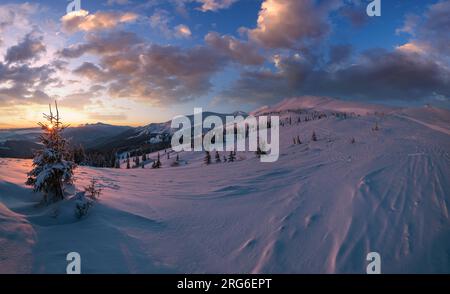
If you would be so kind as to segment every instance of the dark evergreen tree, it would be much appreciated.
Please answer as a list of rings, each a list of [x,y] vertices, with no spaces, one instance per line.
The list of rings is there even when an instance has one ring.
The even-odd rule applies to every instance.
[[[204,163],[207,165],[211,164],[211,156],[209,151],[206,151],[205,157],[204,159]]]
[[[86,157],[84,150],[84,149],[81,144],[80,146],[74,148],[73,151],[73,156],[72,158],[75,163],[76,164],[78,165],[83,163],[85,161]]]
[[[160,155],[158,151],[157,159],[158,160],[154,162],[152,166],[152,168],[157,169],[155,168],[160,168],[162,164],[161,165],[160,159]]]
[[[220,163],[221,161],[220,155],[218,151],[216,151],[215,158],[216,163]]]
[[[234,162],[235,160],[235,154],[232,150],[229,155],[228,160],[230,162]]]
[[[135,167],[139,167],[140,163],[140,159],[139,156],[136,156],[135,161]]]
[[[312,141],[317,141],[317,137],[315,132],[313,130],[312,138],[311,136]]]

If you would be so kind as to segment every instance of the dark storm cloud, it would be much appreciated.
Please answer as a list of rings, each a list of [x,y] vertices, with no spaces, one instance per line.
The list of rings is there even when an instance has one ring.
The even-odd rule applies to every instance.
[[[339,65],[345,63],[351,58],[353,51],[353,49],[351,45],[347,44],[339,44],[341,45],[336,45],[330,46],[329,59],[329,64],[332,65]]]
[[[244,72],[240,78],[231,89],[222,93],[224,98],[240,101],[245,98],[252,97],[253,102],[272,102],[288,95],[318,95],[339,96],[345,98],[361,100],[402,100],[406,101],[427,99],[433,96],[450,97],[450,73],[447,68],[434,60],[415,53],[398,51],[390,52],[383,50],[372,50],[359,57],[357,63],[351,63],[335,71],[330,71],[318,68],[301,59],[290,57],[279,60],[276,72]]]

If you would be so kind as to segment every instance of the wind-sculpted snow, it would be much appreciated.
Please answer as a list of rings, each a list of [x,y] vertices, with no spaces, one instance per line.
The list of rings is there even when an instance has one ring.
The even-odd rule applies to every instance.
[[[280,128],[280,159],[277,163],[264,164],[251,152],[238,153],[236,162],[203,164],[204,153],[180,153],[179,157],[185,164],[172,167],[175,153],[168,158],[161,152],[162,169],[150,169],[151,162],[143,169],[100,169],[81,167],[76,171],[77,185],[69,191],[71,196],[88,184],[92,177],[97,178],[103,190],[100,200],[83,220],[77,220],[73,213],[73,199],[48,206],[36,205],[38,197],[23,185],[31,161],[2,158],[0,166],[0,269],[4,272],[65,273],[65,255],[74,250],[82,255],[82,272],[89,273],[366,273],[368,252],[380,252],[383,273],[450,273],[450,136],[429,125],[445,128],[439,117],[428,117],[436,113],[425,109],[417,112],[395,111],[391,113],[343,117],[328,116],[320,119],[297,123],[297,112],[283,110],[282,120],[291,117],[293,122]],[[302,145],[292,144],[295,136],[300,136]],[[318,142],[310,140],[313,130],[317,134]],[[372,130],[377,123],[380,130]]]

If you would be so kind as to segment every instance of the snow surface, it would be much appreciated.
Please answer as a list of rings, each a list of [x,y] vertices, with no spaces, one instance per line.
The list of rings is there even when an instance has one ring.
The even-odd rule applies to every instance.
[[[365,273],[367,252],[376,251],[382,255],[382,273],[450,273],[450,223],[449,216],[450,194],[450,142],[448,112],[434,109],[391,110],[382,115],[366,114],[375,112],[373,106],[358,106],[362,115],[345,119],[332,117],[280,127],[281,156],[277,163],[263,163],[251,152],[238,153],[236,162],[203,165],[204,153],[179,153],[182,165],[170,167],[176,156],[173,152],[170,159],[161,151],[162,168],[156,170],[147,165],[145,169],[102,169],[79,167],[76,171],[76,186],[68,191],[71,196],[88,185],[92,177],[97,178],[103,190],[100,200],[89,212],[88,216],[78,221],[74,214],[75,199],[48,206],[38,205],[39,196],[23,184],[32,165],[30,160],[0,159],[0,273],[65,273],[66,254],[75,251],[81,253],[83,273]],[[302,145],[293,145],[293,136],[301,137]],[[314,130],[319,141],[313,143],[310,138]],[[377,122],[381,130],[371,131]],[[313,104],[312,109],[326,109]],[[265,109],[271,111],[288,109]],[[285,117],[295,115],[288,112]]]

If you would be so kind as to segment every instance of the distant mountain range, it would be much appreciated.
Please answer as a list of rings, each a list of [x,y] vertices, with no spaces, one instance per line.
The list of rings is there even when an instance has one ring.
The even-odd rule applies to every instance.
[[[41,133],[41,128],[27,128],[23,129],[4,129],[0,130],[0,157],[27,158],[32,158],[34,151],[40,149],[39,137]],[[69,127],[64,132],[64,136],[69,139],[71,144],[75,146],[82,145],[85,149],[89,149],[98,144],[100,144],[108,139],[126,131],[132,129],[132,127],[124,126],[116,126],[100,123],[88,124],[76,127]]]
[[[69,127],[64,131],[64,135],[70,142],[73,146],[81,146],[87,151],[105,153],[130,151],[143,148],[149,149],[161,147],[170,142],[169,140],[174,130],[171,129],[171,121],[161,123],[154,123],[141,127],[117,126],[101,123],[91,124],[87,124],[76,127]],[[25,158],[32,158],[34,151],[40,148],[38,139],[41,132],[40,128],[26,128],[24,129],[4,129],[0,130],[0,157]],[[203,117],[214,115],[221,117],[224,121],[226,116],[236,115],[248,116],[243,112],[237,112],[229,114],[225,114],[212,112],[204,112]],[[194,116],[190,114],[189,118],[193,127]]]

